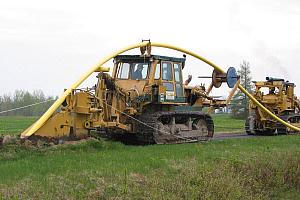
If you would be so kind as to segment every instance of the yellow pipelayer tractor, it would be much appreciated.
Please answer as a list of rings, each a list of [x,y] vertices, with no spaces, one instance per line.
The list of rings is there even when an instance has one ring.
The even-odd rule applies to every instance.
[[[190,142],[206,140],[214,136],[214,126],[213,121],[210,115],[202,112],[202,107],[208,107],[212,109],[226,106],[229,102],[237,88],[239,83],[238,77],[234,68],[229,68],[228,72],[224,73],[214,70],[211,85],[206,89],[203,85],[195,87],[188,86],[189,79],[184,84],[182,76],[182,70],[185,66],[186,57],[179,58],[155,55],[151,55],[151,46],[141,47],[141,55],[119,55],[114,58],[114,65],[112,76],[102,70],[97,75],[97,84],[91,88],[73,90],[67,97],[61,106],[60,111],[55,113],[32,135],[28,138],[45,138],[49,140],[84,138],[92,131],[105,132],[111,137],[119,139],[135,140],[141,143],[148,144],[159,143],[157,144]],[[220,87],[222,82],[226,82],[230,88],[233,88],[227,100],[217,100],[208,95],[213,87]]]
[[[266,77],[266,81],[261,81],[255,82],[255,88],[254,97],[262,104],[273,113],[285,121],[297,127],[300,127],[300,116],[299,112],[300,108],[299,102],[297,98],[294,93],[295,84],[284,80],[276,78]],[[245,127],[247,134],[272,134],[276,133],[281,134],[288,134],[295,133],[295,131],[289,128],[278,122],[272,118],[255,104],[251,100],[249,106],[249,116],[246,121]]]

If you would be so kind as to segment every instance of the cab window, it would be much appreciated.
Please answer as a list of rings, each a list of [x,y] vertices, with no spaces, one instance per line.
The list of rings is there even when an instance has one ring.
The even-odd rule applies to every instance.
[[[166,91],[174,91],[174,88],[173,83],[168,82],[164,82],[163,85],[164,86],[166,87]]]
[[[129,77],[130,64],[128,63],[120,63],[118,73],[117,78],[122,79],[128,79]]]
[[[178,97],[182,97],[184,95],[183,92],[183,88],[181,84],[182,84],[182,77],[181,68],[181,64],[177,63],[174,63],[174,75],[176,83],[176,96]]]
[[[154,78],[155,79],[157,80],[160,79],[160,64],[157,64],[156,67]]]
[[[181,65],[176,63],[174,63],[174,70],[175,80],[177,83],[181,83]]]
[[[148,67],[148,63],[132,63],[132,68],[131,79],[138,80],[146,79],[147,77]]]
[[[173,80],[172,71],[172,64],[169,62],[163,62],[162,65],[162,79],[167,81],[171,81]]]
[[[181,85],[182,84],[176,83],[176,96],[178,97],[182,97],[183,95],[183,89]]]

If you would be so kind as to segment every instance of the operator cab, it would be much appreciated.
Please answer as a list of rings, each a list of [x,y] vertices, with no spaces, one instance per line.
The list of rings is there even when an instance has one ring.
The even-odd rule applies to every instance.
[[[156,85],[158,89],[159,97],[158,102],[185,102],[184,91],[182,77],[182,70],[184,66],[186,58],[179,58],[163,56],[155,55],[148,56],[132,55],[119,55],[114,58],[114,62],[115,64],[113,74],[113,78],[115,78],[117,84],[125,90],[137,90],[138,96],[143,95],[146,93],[147,86],[152,86]]]

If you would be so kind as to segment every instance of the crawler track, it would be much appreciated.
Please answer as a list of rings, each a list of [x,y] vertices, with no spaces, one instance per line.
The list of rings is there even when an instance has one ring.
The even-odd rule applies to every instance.
[[[120,133],[113,130],[102,130],[101,136],[116,140],[121,141],[126,144],[144,145],[151,144],[163,144],[186,143],[190,143],[202,141],[213,140],[221,140],[237,138],[248,138],[260,136],[269,136],[274,134],[255,134],[251,135],[244,132],[236,133],[227,133],[219,134],[213,137],[214,133],[214,126],[213,121],[210,115],[201,112],[171,111],[158,111],[160,112],[149,113],[145,113],[132,119],[127,123],[131,123],[135,128],[135,133]],[[196,125],[201,119],[200,127]]]
[[[279,122],[275,122],[271,120],[267,121],[268,125],[268,127],[273,127],[267,129],[265,128],[261,125],[256,125],[260,123],[257,123],[256,115],[251,115],[253,116],[248,117],[245,123],[245,130],[248,135],[275,135],[279,134],[281,135],[298,134],[300,133],[293,130],[292,130],[281,123]],[[294,124],[294,126],[299,126],[300,122],[300,115],[295,113],[296,114],[290,114],[282,115],[278,116],[283,120],[289,123]]]
[[[214,131],[214,126],[213,121],[210,115],[199,112],[169,111],[164,112],[146,113],[142,115],[137,117],[133,124],[135,126],[136,134],[126,134],[125,140],[130,141],[135,143],[146,144],[163,144],[186,143],[204,141],[208,140],[213,137]]]
[[[299,134],[300,132],[295,132],[297,131],[292,130],[289,128],[280,123],[277,123],[276,126],[277,126],[277,130],[278,134],[284,134],[286,135],[291,134]],[[280,116],[280,118],[287,122],[292,123],[299,123],[300,121],[300,115],[298,114],[290,114],[288,115],[284,115]]]

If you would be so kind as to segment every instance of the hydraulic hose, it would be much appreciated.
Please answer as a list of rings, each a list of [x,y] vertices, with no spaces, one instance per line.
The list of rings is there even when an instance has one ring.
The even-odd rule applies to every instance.
[[[94,72],[100,69],[107,62],[111,59],[120,54],[133,49],[146,46],[149,42],[140,42],[142,43],[135,44],[124,48],[109,55],[105,57],[96,64],[80,77],[80,79],[76,82],[62,94],[62,96],[58,98],[50,108],[46,111],[42,117],[38,119],[35,123],[21,134],[21,138],[25,138],[30,136],[35,133],[38,129],[42,127],[43,125],[59,107],[70,93],[75,89]],[[167,44],[151,42],[151,46],[166,48],[176,50],[185,53],[194,57],[206,63],[211,66],[215,69],[223,73],[226,73],[220,67],[208,60],[202,57],[197,54],[182,48]],[[273,118],[286,126],[296,131],[300,131],[300,128],[299,128],[288,123],[278,117],[266,108],[255,99],[246,89],[239,85],[239,89],[244,93],[259,107]]]

